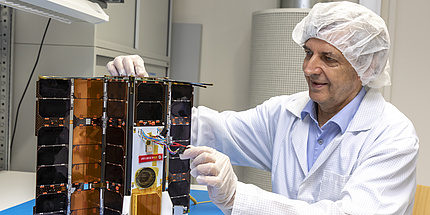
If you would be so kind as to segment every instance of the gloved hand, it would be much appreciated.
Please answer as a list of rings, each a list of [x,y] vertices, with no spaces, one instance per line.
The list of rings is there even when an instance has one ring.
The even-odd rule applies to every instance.
[[[226,214],[230,214],[232,211],[237,184],[237,178],[233,170],[229,157],[219,152],[212,148],[204,146],[187,148],[181,156],[180,154],[181,159],[193,159],[191,166],[191,175],[196,177],[197,183],[201,185],[207,185],[209,196],[213,203],[218,207]]]
[[[130,76],[147,77],[149,76],[145,68],[143,59],[138,55],[130,55],[128,56],[117,56],[114,60],[109,62],[106,66],[109,72],[112,76]]]

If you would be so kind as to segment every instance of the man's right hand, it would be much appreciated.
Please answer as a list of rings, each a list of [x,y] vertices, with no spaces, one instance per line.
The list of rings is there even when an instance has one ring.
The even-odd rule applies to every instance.
[[[149,77],[149,76],[145,68],[143,59],[138,55],[130,55],[128,56],[117,56],[114,60],[109,62],[106,66],[111,76],[132,76],[145,77]]]
[[[198,184],[207,186],[209,196],[213,203],[218,207],[226,214],[231,214],[234,202],[238,181],[237,177],[234,172],[230,160],[228,156],[209,147],[203,146],[189,146],[180,157],[182,159],[191,159],[193,160],[190,166],[191,170],[190,174],[195,177]]]

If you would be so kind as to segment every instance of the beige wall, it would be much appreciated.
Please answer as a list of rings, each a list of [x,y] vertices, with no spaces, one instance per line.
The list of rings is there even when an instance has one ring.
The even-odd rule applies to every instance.
[[[392,73],[391,102],[406,115],[414,124],[418,135],[420,139],[420,153],[418,161],[418,179],[416,183],[430,186],[430,171],[428,166],[430,165],[430,135],[429,128],[430,116],[427,112],[430,105],[429,87],[430,73],[430,69],[426,62],[430,62],[430,44],[429,40],[430,30],[430,14],[428,11],[430,8],[430,1],[424,0],[390,0],[390,4],[394,4],[389,13],[395,13],[394,19],[395,25],[392,34],[393,45],[392,54]]]
[[[203,25],[202,40],[200,81],[213,83],[214,86],[200,91],[199,100],[199,104],[213,108],[220,111],[225,110],[243,110],[248,108],[248,88],[250,65],[250,49],[252,12],[264,9],[279,7],[279,0],[237,0],[233,1],[229,0],[175,0],[173,3],[173,23],[197,23]]]

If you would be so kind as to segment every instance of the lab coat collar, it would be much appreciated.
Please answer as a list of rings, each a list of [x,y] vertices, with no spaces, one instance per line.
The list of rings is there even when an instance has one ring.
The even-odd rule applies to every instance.
[[[292,100],[287,103],[286,105],[286,109],[297,117],[300,118],[301,118],[301,112],[310,100],[309,93],[308,91],[304,91],[306,92],[302,92],[292,95],[293,96]]]
[[[381,94],[378,89],[369,88],[369,89],[366,88],[367,92],[360,106],[351,122],[347,129],[347,131],[351,132],[368,130],[371,128],[382,113],[384,109],[386,101]]]
[[[351,132],[356,131],[361,131],[370,129],[378,117],[383,111],[385,101],[378,89],[366,88],[366,94],[363,99],[355,115],[346,130]],[[308,91],[295,94],[291,101],[286,104],[286,109],[293,114],[298,118],[301,118],[301,113],[304,108],[310,100]]]

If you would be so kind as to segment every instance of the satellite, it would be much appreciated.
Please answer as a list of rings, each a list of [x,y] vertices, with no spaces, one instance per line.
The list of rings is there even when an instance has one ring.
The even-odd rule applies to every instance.
[[[176,81],[162,78],[112,77],[87,78],[77,77],[59,77],[41,76],[37,82],[36,118],[37,154],[36,189],[36,202],[33,214],[71,214],[75,215],[92,214],[120,215],[125,214],[135,215],[158,214],[179,214],[188,213],[190,201],[190,160],[180,160],[179,156],[190,143],[191,125],[191,109],[193,105],[194,86],[205,87],[211,84],[204,84]]]

